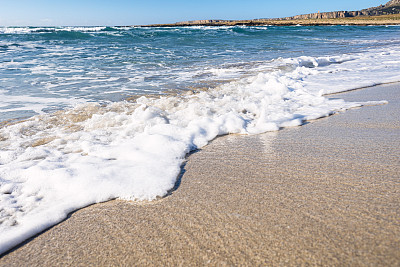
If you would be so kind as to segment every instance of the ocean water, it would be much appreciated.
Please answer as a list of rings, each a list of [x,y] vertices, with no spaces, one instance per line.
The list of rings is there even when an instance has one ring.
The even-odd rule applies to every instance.
[[[217,136],[231,133],[254,134],[295,126],[348,109],[365,105],[386,104],[384,99],[368,102],[348,102],[335,98],[329,98],[328,94],[383,83],[400,81],[400,26],[372,26],[282,27],[267,26],[263,27],[201,27],[149,28],[121,27],[0,27],[0,253],[4,252],[33,235],[63,220],[70,212],[90,204],[117,198],[129,200],[153,200],[166,195],[174,186],[187,153],[204,146]]]

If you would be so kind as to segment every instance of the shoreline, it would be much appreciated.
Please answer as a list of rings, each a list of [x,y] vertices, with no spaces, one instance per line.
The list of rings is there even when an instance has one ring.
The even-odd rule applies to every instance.
[[[398,161],[400,148],[399,143],[400,83],[393,83],[333,94],[348,101],[388,100],[390,104],[379,106],[369,106],[350,110],[300,126],[253,136],[230,135],[217,138],[203,149],[188,156],[188,161],[182,168],[182,175],[175,191],[163,199],[152,202],[129,202],[118,200],[92,205],[72,213],[68,219],[37,236],[25,244],[5,254],[0,261],[0,266],[11,266],[30,263],[40,265],[69,264],[151,264],[246,265],[265,264],[269,265],[328,264],[395,265],[400,263],[400,228],[397,223],[400,219],[398,196],[400,165]]]
[[[347,18],[318,19],[263,19],[241,20],[206,20],[183,22],[161,24],[139,25],[135,25],[138,27],[180,27],[203,26],[299,26],[337,26],[341,25],[358,26],[381,26],[400,25],[400,14],[393,15],[371,16],[363,16]]]

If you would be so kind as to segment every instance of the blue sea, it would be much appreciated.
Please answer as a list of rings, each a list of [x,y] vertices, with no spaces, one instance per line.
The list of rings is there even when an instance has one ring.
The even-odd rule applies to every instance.
[[[307,122],[355,107],[387,103],[384,99],[368,102],[348,102],[328,96],[330,94],[383,83],[400,82],[400,26],[330,26],[244,27],[229,27],[11,27],[0,27],[0,237],[0,254],[39,232],[63,220],[70,212],[91,204],[116,198],[132,201],[151,200],[166,196],[174,186],[186,156],[189,152],[203,147],[216,137],[227,134],[257,134],[301,125]]]
[[[375,48],[384,49],[399,45],[400,27],[373,26],[369,27],[343,26],[317,27],[272,27],[220,27],[154,28],[114,27],[0,28],[0,121],[23,118],[72,106],[77,102],[92,102],[103,103],[121,101],[132,96],[152,94],[157,95],[179,94],[186,91],[207,88],[214,88],[223,83],[283,67],[287,67],[287,63],[277,64],[276,60],[306,56],[314,58],[362,53]]]

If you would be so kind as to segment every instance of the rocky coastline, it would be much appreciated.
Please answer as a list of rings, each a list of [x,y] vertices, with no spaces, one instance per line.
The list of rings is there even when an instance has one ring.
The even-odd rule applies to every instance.
[[[169,24],[163,24],[141,25],[147,27],[164,27],[197,26],[266,26],[264,25],[279,26],[304,25],[304,26],[333,25],[400,25],[400,0],[392,0],[383,5],[357,11],[344,11],[322,12],[307,14],[281,18],[269,18],[245,20],[220,20],[216,19],[208,20],[200,20],[186,21]]]
[[[320,12],[308,14],[282,18],[278,18],[273,20],[285,20],[308,19],[328,19],[347,18],[351,18],[363,16],[373,16],[392,15],[400,13],[400,0],[392,0],[385,4],[386,5],[381,5],[377,7],[374,7],[357,11],[344,11],[324,12]]]

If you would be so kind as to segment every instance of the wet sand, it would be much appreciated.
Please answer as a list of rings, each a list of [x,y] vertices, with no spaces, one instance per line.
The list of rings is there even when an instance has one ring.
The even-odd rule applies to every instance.
[[[90,265],[94,266],[123,265],[191,266],[198,265],[222,266],[226,265],[263,266],[289,265],[370,266],[400,266],[400,84],[390,84],[330,96],[352,101],[389,100],[387,105],[362,107],[312,122],[300,127],[288,128],[278,132],[252,136],[227,136],[218,138],[202,150],[189,156],[177,188],[168,196],[158,201],[143,203],[126,202],[117,200],[91,206],[75,212],[66,220],[5,255],[0,261],[0,266],[19,266]]]

